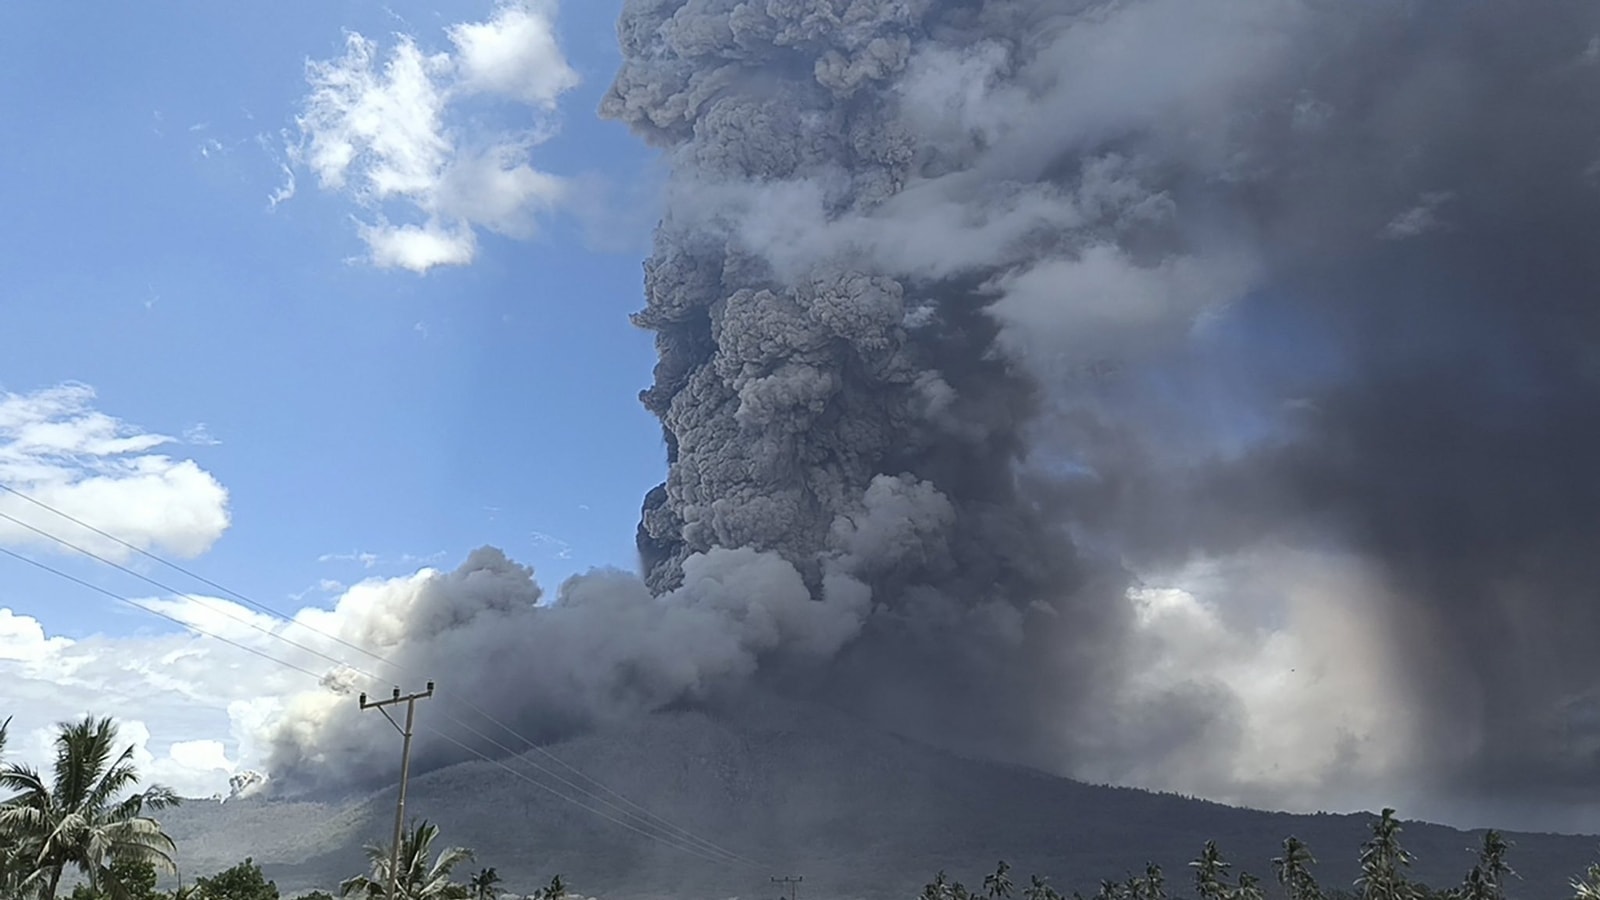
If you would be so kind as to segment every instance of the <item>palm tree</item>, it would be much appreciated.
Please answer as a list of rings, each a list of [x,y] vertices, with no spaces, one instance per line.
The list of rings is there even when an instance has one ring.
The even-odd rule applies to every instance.
[[[985,893],[992,900],[1003,900],[1010,897],[1013,889],[1013,884],[1009,877],[1010,866],[1002,859],[998,864],[995,872],[986,876],[984,880]]]
[[[0,832],[9,835],[26,869],[18,887],[45,900],[55,900],[61,877],[69,866],[87,875],[91,888],[118,896],[125,892],[109,869],[112,862],[147,863],[172,873],[175,845],[156,820],[143,814],[148,810],[160,810],[180,802],[169,788],[153,785],[143,791],[130,793],[140,781],[130,745],[114,756],[118,729],[111,719],[88,717],[77,723],[62,723],[55,741],[56,755],[49,784],[35,769],[21,765],[0,766],[0,787],[16,793],[0,805]]]
[[[1497,830],[1490,829],[1485,833],[1481,847],[1478,852],[1479,862],[1475,870],[1481,871],[1481,877],[1485,884],[1485,900],[1504,900],[1504,889],[1507,876],[1521,878],[1506,861],[1509,850],[1513,844],[1505,839]]]
[[[1481,865],[1475,865],[1470,871],[1459,888],[1455,890],[1454,895],[1459,900],[1496,900],[1494,886]]]
[[[1402,829],[1392,808],[1384,808],[1378,821],[1372,825],[1373,837],[1363,844],[1360,857],[1361,873],[1356,882],[1362,900],[1412,900],[1414,891],[1401,870],[1412,862],[1413,856],[1400,845],[1399,836]]]
[[[564,900],[569,896],[562,875],[556,874],[548,886],[537,891],[534,896],[534,900]],[[965,896],[964,889],[962,889],[962,896]]]
[[[1102,880],[1100,884],[1100,889],[1094,896],[1093,900],[1126,900],[1123,890],[1124,886],[1116,882],[1108,880]]]
[[[487,867],[469,879],[469,887],[475,900],[491,900],[498,895],[497,885],[502,881],[494,867]]]
[[[1062,896],[1048,883],[1048,879],[1033,874],[1030,878],[1030,885],[1023,892],[1024,900],[1063,900]]]
[[[1227,892],[1222,879],[1231,865],[1223,859],[1214,840],[1209,840],[1205,843],[1201,856],[1188,864],[1195,870],[1195,880],[1197,892],[1201,900],[1223,900]]]
[[[1583,877],[1571,879],[1570,885],[1573,891],[1575,900],[1600,900],[1600,863],[1590,865]]]
[[[936,875],[934,881],[926,885],[921,896],[924,900],[969,900],[970,896],[968,892],[961,883],[951,881],[946,873],[941,870]]]
[[[1164,876],[1161,867],[1153,862],[1149,862],[1147,866],[1144,879],[1144,896],[1149,900],[1166,900]]]
[[[0,831],[0,897],[17,896],[20,892],[20,880],[22,876],[22,868],[15,852],[17,848],[13,839],[6,833]],[[4,754],[11,718],[7,717],[0,725],[0,759]]]
[[[1310,866],[1315,865],[1316,861],[1306,844],[1295,836],[1289,836],[1283,843],[1284,855],[1271,860],[1278,881],[1286,890],[1288,900],[1321,900],[1321,891],[1310,871]]]
[[[1232,900],[1264,900],[1265,896],[1257,877],[1247,872],[1240,872],[1237,887],[1229,893]]]
[[[439,833],[438,827],[424,819],[401,838],[399,876],[396,896],[405,900],[470,900],[472,893],[468,886],[450,882],[451,873],[456,866],[473,858],[472,852],[464,848],[449,848],[441,851],[434,862],[429,862],[431,848]],[[373,900],[387,897],[391,865],[392,847],[368,844],[364,849],[369,861],[370,869],[368,875],[357,875],[340,883],[340,897],[355,895]]]

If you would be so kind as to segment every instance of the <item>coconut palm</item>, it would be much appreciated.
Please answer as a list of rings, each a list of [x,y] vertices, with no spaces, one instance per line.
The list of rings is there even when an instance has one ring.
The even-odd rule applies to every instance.
[[[1153,862],[1149,862],[1147,866],[1143,880],[1144,896],[1148,900],[1166,900],[1165,879],[1161,867]]]
[[[1504,900],[1504,890],[1507,877],[1518,878],[1522,877],[1505,861],[1512,844],[1496,830],[1491,829],[1486,832],[1478,852],[1478,866],[1474,868],[1481,872],[1481,878],[1484,883],[1483,891],[1486,900]]]
[[[923,900],[969,900],[970,895],[965,887],[959,882],[952,882],[945,872],[941,870],[936,875],[934,881],[926,885],[921,896]]]
[[[499,893],[497,886],[502,881],[494,867],[488,867],[469,878],[468,886],[475,900],[493,900]]]
[[[1363,844],[1360,857],[1361,873],[1356,882],[1362,900],[1411,900],[1415,892],[1405,877],[1403,869],[1411,863],[1414,857],[1400,845],[1399,836],[1402,829],[1392,808],[1384,808],[1378,821],[1372,823],[1373,837]]]
[[[423,819],[402,836],[399,858],[399,877],[396,896],[405,900],[470,900],[473,892],[468,886],[451,882],[451,873],[456,866],[473,858],[472,852],[464,848],[448,848],[440,851],[436,860],[429,862],[432,845],[439,835],[439,827]],[[373,900],[387,897],[393,847],[380,845],[369,845],[364,848],[369,861],[369,874],[353,876],[340,884],[340,897],[355,895]]]
[[[1583,877],[1573,879],[1570,884],[1573,891],[1575,900],[1600,900],[1600,863],[1590,865]]]
[[[1014,886],[1009,876],[1010,866],[1003,860],[998,862],[996,871],[986,876],[984,880],[985,895],[993,900],[1003,900],[1010,897]]]
[[[1195,881],[1197,893],[1201,900],[1223,900],[1228,891],[1222,880],[1231,864],[1224,860],[1214,840],[1208,840],[1205,844],[1201,855],[1189,863],[1190,867],[1195,869]]]
[[[1237,885],[1229,894],[1230,900],[1265,900],[1265,896],[1257,877],[1247,872],[1240,872]]]
[[[1290,836],[1283,841],[1284,855],[1271,860],[1278,883],[1285,888],[1288,900],[1321,900],[1321,892],[1309,868],[1317,863],[1305,843],[1296,837]]]
[[[16,853],[15,841],[7,834],[0,832],[0,897],[10,897],[20,894],[20,880],[22,876],[22,867]],[[11,720],[8,716],[0,725],[0,758],[3,758]]]
[[[157,785],[135,792],[139,780],[131,745],[116,754],[117,728],[112,719],[88,717],[76,723],[62,723],[55,741],[56,755],[50,782],[27,765],[0,766],[0,788],[15,794],[0,804],[0,832],[8,835],[25,870],[17,886],[20,892],[54,900],[62,875],[70,867],[86,875],[91,888],[117,898],[126,893],[110,870],[111,862],[147,863],[167,872],[176,871],[171,858],[176,846],[157,821],[145,815],[146,810],[159,810],[180,802],[170,789]]]
[[[1048,884],[1048,879],[1033,874],[1030,878],[1030,885],[1023,892],[1024,900],[1063,900],[1062,896],[1054,888]]]
[[[1128,900],[1124,893],[1124,885],[1110,880],[1102,880],[1098,891],[1091,900]]]
[[[549,885],[536,891],[532,900],[565,900],[569,895],[564,881],[561,875],[557,874],[552,879]]]
[[[1454,891],[1454,896],[1460,900],[1496,900],[1495,889],[1492,880],[1486,875],[1482,865],[1475,865],[1464,879],[1462,885]]]

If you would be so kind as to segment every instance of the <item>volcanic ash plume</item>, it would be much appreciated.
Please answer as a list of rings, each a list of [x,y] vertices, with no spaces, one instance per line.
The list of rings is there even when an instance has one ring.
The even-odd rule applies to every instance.
[[[295,631],[295,640],[337,651],[337,641],[365,648],[388,662],[351,660],[382,681],[348,671],[334,672],[321,690],[295,696],[273,716],[267,730],[273,788],[283,790],[360,787],[390,778],[395,761],[392,742],[381,738],[388,725],[374,715],[353,715],[355,690],[382,690],[391,678],[403,683],[432,675],[447,693],[418,737],[417,762],[423,768],[461,759],[469,747],[493,754],[528,749],[498,724],[543,741],[612,719],[647,712],[682,699],[702,698],[751,676],[762,658],[804,661],[829,657],[858,630],[867,598],[847,590],[813,601],[795,568],[776,555],[719,548],[686,561],[682,589],[654,597],[636,577],[623,572],[599,572],[568,582],[554,601],[545,603],[531,571],[484,547],[451,573],[425,569],[412,577],[366,582],[351,589],[332,611],[305,611],[299,617],[312,636]]]
[[[695,608],[741,639],[676,652],[698,677],[630,680],[629,702],[652,707],[709,683],[749,682],[848,705],[887,725],[1051,770],[1294,806],[1354,802],[1351,785],[1418,784],[1442,797],[1594,788],[1585,762],[1600,736],[1575,713],[1593,705],[1600,485],[1587,468],[1600,454],[1600,315],[1594,302],[1600,228],[1600,7],[1553,0],[1220,0],[627,0],[618,27],[624,62],[601,110],[662,150],[672,175],[636,322],[656,334],[659,362],[643,402],[662,421],[669,475],[646,499],[638,536],[644,584],[613,573],[569,583],[556,609],[526,614],[526,644],[547,628],[636,627],[601,614],[618,603],[642,618]],[[650,669],[649,637],[609,631],[599,655],[551,653],[564,678],[595,684]],[[504,702],[528,720],[615,698],[584,692],[564,708],[532,685]],[[795,626],[752,631],[757,609],[781,597]],[[777,594],[741,593],[746,566],[772,575]],[[803,645],[805,666],[773,655]]]

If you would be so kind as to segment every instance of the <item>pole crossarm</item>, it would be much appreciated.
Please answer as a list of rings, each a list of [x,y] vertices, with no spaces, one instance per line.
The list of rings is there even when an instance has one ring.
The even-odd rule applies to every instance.
[[[789,893],[789,900],[797,900],[797,890],[798,886],[803,880],[803,876],[775,876],[770,879],[773,883],[787,886]]]
[[[409,776],[409,766],[411,743],[414,731],[415,704],[417,700],[432,698],[435,690],[434,682],[429,681],[425,691],[402,695],[399,688],[395,687],[390,698],[370,702],[365,691],[358,696],[361,710],[377,709],[403,737],[402,762],[394,828],[388,891],[388,900],[397,900],[399,873],[399,861],[404,824],[406,793]],[[405,703],[407,708],[405,726],[400,726],[384,707]]]

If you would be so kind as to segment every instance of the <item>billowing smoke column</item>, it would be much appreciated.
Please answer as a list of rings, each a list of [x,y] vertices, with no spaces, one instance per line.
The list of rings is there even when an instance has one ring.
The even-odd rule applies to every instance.
[[[1592,799],[1600,734],[1600,603],[1600,303],[1600,6],[1550,0],[1103,0],[627,0],[618,29],[625,62],[601,109],[662,149],[673,172],[637,323],[655,333],[660,360],[643,403],[662,420],[670,473],[646,501],[638,535],[645,584],[615,572],[573,580],[551,609],[521,605],[483,640],[550,649],[504,656],[525,687],[494,702],[522,724],[592,721],[603,710],[653,708],[750,682],[850,706],[894,728],[1058,771],[1299,807],[1397,798],[1395,790],[1482,801]],[[729,641],[683,641],[676,657],[632,629],[683,621]],[[284,729],[282,761],[315,758],[327,731]],[[570,703],[536,685],[564,679],[601,687]]]
[[[645,402],[664,422],[671,474],[647,501],[639,541],[652,587],[676,586],[684,557],[717,545],[776,549],[814,580],[836,562],[874,586],[880,609],[938,628],[918,602],[1051,610],[1050,656],[1079,653],[1062,639],[1127,648],[1130,633],[1053,528],[1150,573],[1284,544],[1339,549],[1391,596],[1377,608],[1349,597],[1347,611],[1376,623],[1361,657],[1397,657],[1412,760],[1454,792],[1594,788],[1593,732],[1561,705],[1595,687],[1600,553],[1600,311],[1594,242],[1600,235],[1600,8],[1563,2],[1452,2],[932,0],[636,0],[622,14],[623,68],[602,110],[666,150],[676,179],[647,272],[647,305],[638,322],[657,333],[661,361]],[[1043,706],[1034,692],[966,697],[1020,710],[1000,743],[1024,744],[1078,716],[1056,686]],[[919,540],[852,547],[858,521],[897,518]],[[1081,677],[1124,678],[1098,659],[1068,668]],[[1053,739],[1066,762],[1077,741]]]

